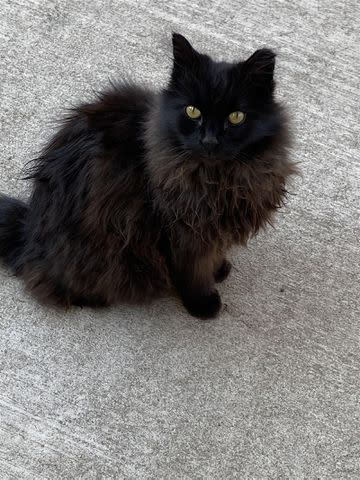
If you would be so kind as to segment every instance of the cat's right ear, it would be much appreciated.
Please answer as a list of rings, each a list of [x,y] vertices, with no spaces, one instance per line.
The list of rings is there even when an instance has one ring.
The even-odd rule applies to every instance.
[[[190,43],[185,37],[178,33],[173,33],[172,38],[173,49],[174,67],[189,67],[193,66],[199,55],[197,51],[192,47]]]

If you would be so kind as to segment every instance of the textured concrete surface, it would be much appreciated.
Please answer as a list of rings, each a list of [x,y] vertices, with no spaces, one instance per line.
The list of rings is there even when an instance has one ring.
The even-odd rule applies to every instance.
[[[169,298],[147,307],[120,307],[98,312],[76,309],[66,312],[41,307],[25,294],[19,281],[0,268],[0,479],[356,479],[360,478],[359,251],[360,170],[359,165],[359,74],[360,54],[358,1],[206,1],[2,0],[0,20],[0,191],[26,197],[30,185],[20,180],[22,166],[37,153],[52,129],[52,120],[78,99],[88,98],[111,78],[126,76],[158,85],[166,81],[170,63],[170,31],[177,30],[191,38],[196,46],[225,59],[243,58],[262,45],[277,49],[279,95],[291,108],[296,136],[293,157],[302,163],[304,178],[295,182],[289,205],[278,217],[276,229],[260,235],[247,249],[233,251],[234,273],[221,289],[227,308],[217,320],[204,323],[190,317]]]

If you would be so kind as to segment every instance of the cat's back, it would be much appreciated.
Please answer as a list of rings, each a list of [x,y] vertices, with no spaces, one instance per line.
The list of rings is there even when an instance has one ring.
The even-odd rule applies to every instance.
[[[126,83],[118,83],[99,93],[96,101],[91,103],[81,105],[77,110],[77,115],[86,123],[86,127],[91,130],[101,134],[101,140],[106,148],[124,149],[136,153],[142,148],[143,126],[145,118],[154,100],[154,93],[150,90],[144,87]]]
[[[104,227],[103,231],[117,230],[116,226],[109,228],[119,220],[112,217],[121,210],[121,218],[140,218],[142,206],[146,203],[147,179],[143,169],[144,145],[142,132],[145,117],[151,107],[154,95],[149,89],[123,83],[114,85],[100,93],[93,102],[84,103],[73,109],[30,169],[28,177],[35,181],[29,209],[28,221],[31,231],[35,228],[44,233],[43,220],[46,216],[46,225],[49,231],[69,229],[71,225],[79,226],[90,225],[92,229],[98,229],[100,222]]]
[[[146,251],[146,258],[154,258],[154,270],[159,262],[155,246],[160,232],[152,214],[148,196],[147,179],[143,166],[144,150],[142,136],[143,124],[154,95],[147,89],[130,85],[116,85],[99,94],[94,102],[81,104],[74,109],[39,157],[31,176],[35,181],[24,226],[25,247],[19,260],[19,269],[31,271],[35,266],[38,273],[36,282],[45,290],[58,288],[53,281],[63,284],[66,278],[66,291],[80,293],[85,289],[86,293],[98,298],[98,277],[102,278],[101,297],[130,298],[132,293],[126,290],[133,280],[126,282],[133,261],[126,263],[127,259],[136,258],[138,251]],[[39,297],[56,297],[56,293],[40,293]],[[149,267],[140,265],[139,272]],[[29,289],[34,289],[30,278]],[[68,302],[66,293],[64,303]],[[123,261],[119,262],[121,254]]]
[[[97,98],[91,102],[83,103],[72,109],[68,116],[62,121],[61,126],[50,140],[30,169],[28,178],[32,178],[36,180],[59,179],[65,174],[71,173],[71,178],[80,169],[85,168],[97,158],[105,158],[114,160],[118,167],[138,164],[144,151],[144,147],[142,131],[145,118],[154,100],[154,93],[149,89],[139,86],[126,83],[111,84],[113,85],[97,94]]]

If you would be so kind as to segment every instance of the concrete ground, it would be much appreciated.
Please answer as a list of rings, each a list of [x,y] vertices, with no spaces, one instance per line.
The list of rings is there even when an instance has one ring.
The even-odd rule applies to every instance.
[[[276,227],[258,236],[247,248],[233,251],[234,273],[221,288],[226,308],[216,321],[202,322],[188,316],[181,306],[169,298],[145,307],[118,306],[104,311],[74,309],[68,312],[41,307],[24,293],[21,283],[0,268],[0,479],[360,479],[360,390],[359,221],[360,199],[359,138],[360,9],[358,0],[277,1],[241,0],[216,1],[2,0],[0,20],[0,191],[26,198],[30,185],[20,179],[22,166],[38,152],[52,130],[52,120],[60,116],[64,108],[91,95],[111,78],[126,76],[158,86],[165,84],[170,66],[170,34],[173,29],[189,36],[195,46],[220,58],[232,59],[248,57],[254,49],[265,45],[278,50],[278,96],[290,106],[296,139],[292,157],[302,163],[303,177],[294,183],[289,204],[279,215]]]

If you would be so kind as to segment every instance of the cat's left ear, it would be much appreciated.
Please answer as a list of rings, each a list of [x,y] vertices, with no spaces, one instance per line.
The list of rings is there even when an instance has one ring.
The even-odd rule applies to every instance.
[[[253,74],[262,75],[267,76],[272,78],[274,72],[276,55],[273,51],[269,49],[264,48],[258,50],[252,55],[244,62],[244,67],[248,70]]]
[[[250,78],[254,86],[262,87],[272,92],[274,88],[274,74],[275,62],[276,54],[272,50],[264,48],[257,51],[241,64],[241,70],[243,74]]]
[[[192,46],[188,40],[182,35],[177,33],[173,33],[172,38],[173,48],[174,66],[187,67],[191,67],[195,63],[198,58],[199,54]]]

